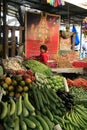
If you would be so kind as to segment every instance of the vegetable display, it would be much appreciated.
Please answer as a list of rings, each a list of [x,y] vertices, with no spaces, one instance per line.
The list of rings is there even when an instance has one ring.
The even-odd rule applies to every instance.
[[[82,78],[79,78],[72,80],[68,78],[67,80],[68,86],[72,86],[81,87],[86,90],[87,88],[87,80]]]
[[[29,89],[32,85],[32,83],[35,79],[35,75],[34,72],[33,72],[30,70],[25,70],[27,71],[22,70],[18,70],[18,71],[11,70],[6,76],[0,79],[0,85],[6,92],[6,93],[9,97],[13,97],[17,98],[24,93],[29,91]]]
[[[86,108],[87,106],[87,90],[82,89],[84,88],[71,87],[70,90],[70,92],[73,96],[74,94],[74,103],[77,104],[83,104]]]
[[[53,75],[49,67],[45,66],[45,65],[33,60],[26,60],[23,64],[29,69],[27,70],[19,70],[13,71],[15,70],[10,70],[5,77],[0,79],[0,86],[6,93],[6,95],[2,95],[0,102],[0,120],[5,130],[54,130],[55,126],[58,125],[60,126],[62,130],[87,130],[87,105],[82,102],[78,102],[77,99],[79,100],[82,99],[86,99],[87,97],[86,90],[82,89],[81,87],[83,82],[84,81],[80,79],[82,82],[80,83],[76,81],[74,81],[78,83],[76,84],[80,84],[79,88],[75,87],[71,87],[71,85],[74,85],[72,80],[71,79],[70,91],[65,92],[65,88],[64,77],[59,75]],[[83,87],[86,88],[86,86]]]
[[[82,105],[76,105],[71,108],[71,110],[67,111],[66,110],[63,104],[63,102],[57,94],[53,91],[47,88],[42,87],[41,89],[35,86],[31,88],[31,94],[25,93],[24,96],[20,96],[17,100],[12,99],[14,98],[9,98],[9,101],[0,101],[0,120],[4,121],[3,122],[3,125],[5,129],[6,130],[37,130],[35,129],[42,130],[54,130],[55,125],[59,124],[62,129],[65,130],[79,130],[81,129],[86,130],[87,128],[87,108],[86,108]],[[38,91],[40,95],[35,97],[36,93],[38,95]],[[44,92],[43,89],[45,89],[45,94],[42,92]],[[36,98],[36,97],[38,97],[38,101]],[[33,97],[34,95],[34,99]],[[35,101],[37,100],[37,102]],[[48,99],[45,99],[46,98]]]
[[[24,62],[23,60],[23,65],[27,68],[32,70],[34,72],[39,72],[47,76],[52,76],[53,74],[50,68],[44,64],[38,61],[34,60],[25,60]]]
[[[35,84],[39,87],[43,87],[45,85],[48,87],[46,88],[51,88],[56,92],[58,89],[63,88],[64,90],[65,85],[64,87],[64,83],[63,76],[58,75],[50,76],[48,77],[40,73],[35,73],[35,77],[36,79]]]

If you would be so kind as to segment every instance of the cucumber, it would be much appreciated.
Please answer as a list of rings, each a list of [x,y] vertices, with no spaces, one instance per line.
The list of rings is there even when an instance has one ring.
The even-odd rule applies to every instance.
[[[55,125],[59,124],[59,122],[55,117],[53,121]]]
[[[52,102],[50,105],[50,110],[54,112],[52,113],[56,113],[57,109],[56,108],[56,104]]]
[[[40,123],[34,116],[30,116],[29,119],[33,121],[36,125],[36,128],[35,129],[39,130],[43,130],[43,129]]]
[[[52,122],[53,120],[53,115],[50,110],[46,107],[46,113],[48,117]]]
[[[10,113],[9,114],[10,116],[14,114],[16,110],[16,103],[15,102],[11,97],[10,102]]]
[[[59,124],[62,125],[63,125],[63,119],[60,117],[56,115],[54,115],[54,117],[57,121],[58,119]]]
[[[21,130],[27,130],[27,126],[25,122],[23,120],[22,114],[20,117],[20,126]]]
[[[24,96],[24,103],[26,107],[30,112],[34,112],[35,110],[34,106],[31,104],[28,98],[28,93],[25,93]]]
[[[16,110],[17,108],[17,115],[20,116],[22,112],[22,96],[20,96],[17,101]]]
[[[13,130],[13,128],[8,127],[8,126],[4,121],[3,127],[4,125],[5,130]]]
[[[45,87],[45,91],[50,101],[55,102],[53,103],[57,103],[57,99],[54,98],[52,94],[51,96],[51,93],[50,93],[48,88]]]
[[[22,113],[23,117],[28,117],[29,116],[29,112],[25,105],[24,106],[24,102],[22,102],[23,110],[22,108]]]
[[[50,104],[47,94],[46,95],[45,91],[44,87],[41,89],[44,97],[47,103],[46,104],[46,105],[50,105]]]
[[[1,113],[0,115],[0,119],[4,119],[7,115],[8,110],[7,105],[9,103],[1,101],[0,102],[1,108],[0,112],[1,110],[0,114]]]
[[[27,124],[28,128],[34,129],[35,127],[36,129],[36,124],[31,120],[29,118],[25,118],[23,119],[26,124]]]
[[[14,119],[10,116],[6,116],[4,120],[4,122],[9,126],[7,127],[14,128],[15,124]]]
[[[37,119],[41,124],[43,128],[43,130],[50,130],[48,125],[44,119],[39,115],[36,116]]]
[[[14,130],[20,130],[19,119],[20,118],[16,116],[15,121],[15,123]]]
[[[45,120],[48,125],[50,130],[53,130],[53,126],[54,126],[53,122],[51,122],[51,120],[46,116],[42,115],[43,119]]]
[[[40,110],[40,106],[37,95],[37,91],[35,87],[33,85],[32,89],[35,102],[36,106],[37,109]]]
[[[41,111],[44,107],[44,106],[41,94],[40,90],[38,88],[37,93],[37,95],[40,106]]]
[[[53,91],[53,89],[49,88],[49,93],[50,91],[51,95],[54,95],[52,96],[56,99],[58,99],[58,97],[56,93],[56,92]]]
[[[39,91],[41,91],[41,95],[43,102],[43,104],[47,105],[47,102],[42,91],[42,89]]]

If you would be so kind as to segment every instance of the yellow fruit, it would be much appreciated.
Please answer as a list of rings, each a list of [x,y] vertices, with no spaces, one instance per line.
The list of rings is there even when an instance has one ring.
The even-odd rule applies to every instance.
[[[5,90],[6,89],[8,88],[8,84],[7,83],[3,83],[2,86]]]
[[[28,92],[29,88],[28,86],[24,86],[23,89],[24,92]]]
[[[9,86],[12,82],[12,79],[10,77],[6,77],[5,80],[5,84],[6,82]]]
[[[8,90],[11,91],[15,90],[14,89],[14,88],[11,84],[9,87],[8,85]]]
[[[9,92],[9,96],[12,97],[14,97],[14,92]]]

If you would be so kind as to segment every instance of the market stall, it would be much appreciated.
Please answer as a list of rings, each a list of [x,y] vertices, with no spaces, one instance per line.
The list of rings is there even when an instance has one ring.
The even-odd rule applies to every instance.
[[[59,37],[60,15],[54,15],[47,13],[38,11],[38,13],[26,12],[25,19],[25,35],[26,33],[25,40],[25,54],[22,47],[22,55],[12,57],[8,57],[5,59],[2,58],[0,62],[0,120],[0,130],[58,130],[87,130],[87,79],[82,77],[83,76],[87,76],[87,58],[80,60],[79,58],[79,54],[69,48],[69,51],[60,55],[59,52]],[[49,60],[47,65],[44,64],[36,60],[29,58],[35,56],[39,54],[39,46],[45,43],[48,47]],[[76,74],[80,75],[81,77],[72,79],[63,75],[65,72],[67,75],[72,74],[70,75]],[[53,5],[56,6],[60,4],[56,3]],[[37,4],[38,2],[34,1],[33,3]],[[22,13],[18,7],[20,14]],[[23,25],[23,21],[22,20],[21,25]],[[15,37],[14,33],[11,35]],[[20,4],[16,2],[16,4]],[[21,36],[23,36],[21,32]],[[22,43],[22,37],[21,38]]]
[[[83,95],[85,94],[86,95],[87,87],[87,80],[82,81],[81,79],[77,81],[72,81],[69,79],[65,80],[65,77],[64,77],[60,75],[54,75],[49,67],[35,60],[22,60],[14,59],[14,58],[9,60],[3,61],[4,71],[1,70],[2,74],[0,78],[0,120],[2,123],[2,127],[6,130],[14,129],[16,130],[33,129],[54,130],[59,128],[63,130],[74,129],[74,130],[82,128],[86,129],[87,115],[86,97],[82,96],[80,96],[77,100],[76,94],[77,92]],[[76,89],[76,85],[80,89],[83,85],[83,89],[79,90]],[[7,66],[9,66],[9,70],[8,68]],[[14,62],[15,64],[12,63]],[[16,64],[16,69],[15,67]]]

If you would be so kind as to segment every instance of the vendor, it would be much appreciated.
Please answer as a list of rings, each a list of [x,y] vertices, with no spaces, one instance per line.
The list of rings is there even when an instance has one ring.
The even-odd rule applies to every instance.
[[[48,57],[47,50],[48,50],[47,46],[43,44],[43,45],[40,46],[40,55],[36,56],[29,57],[29,59],[31,59],[39,61],[42,63],[47,65],[48,63]]]
[[[47,46],[43,44],[43,45],[40,46],[40,55],[38,56],[36,56],[36,60],[37,60],[47,65],[48,61],[48,57],[47,50],[48,50]]]

